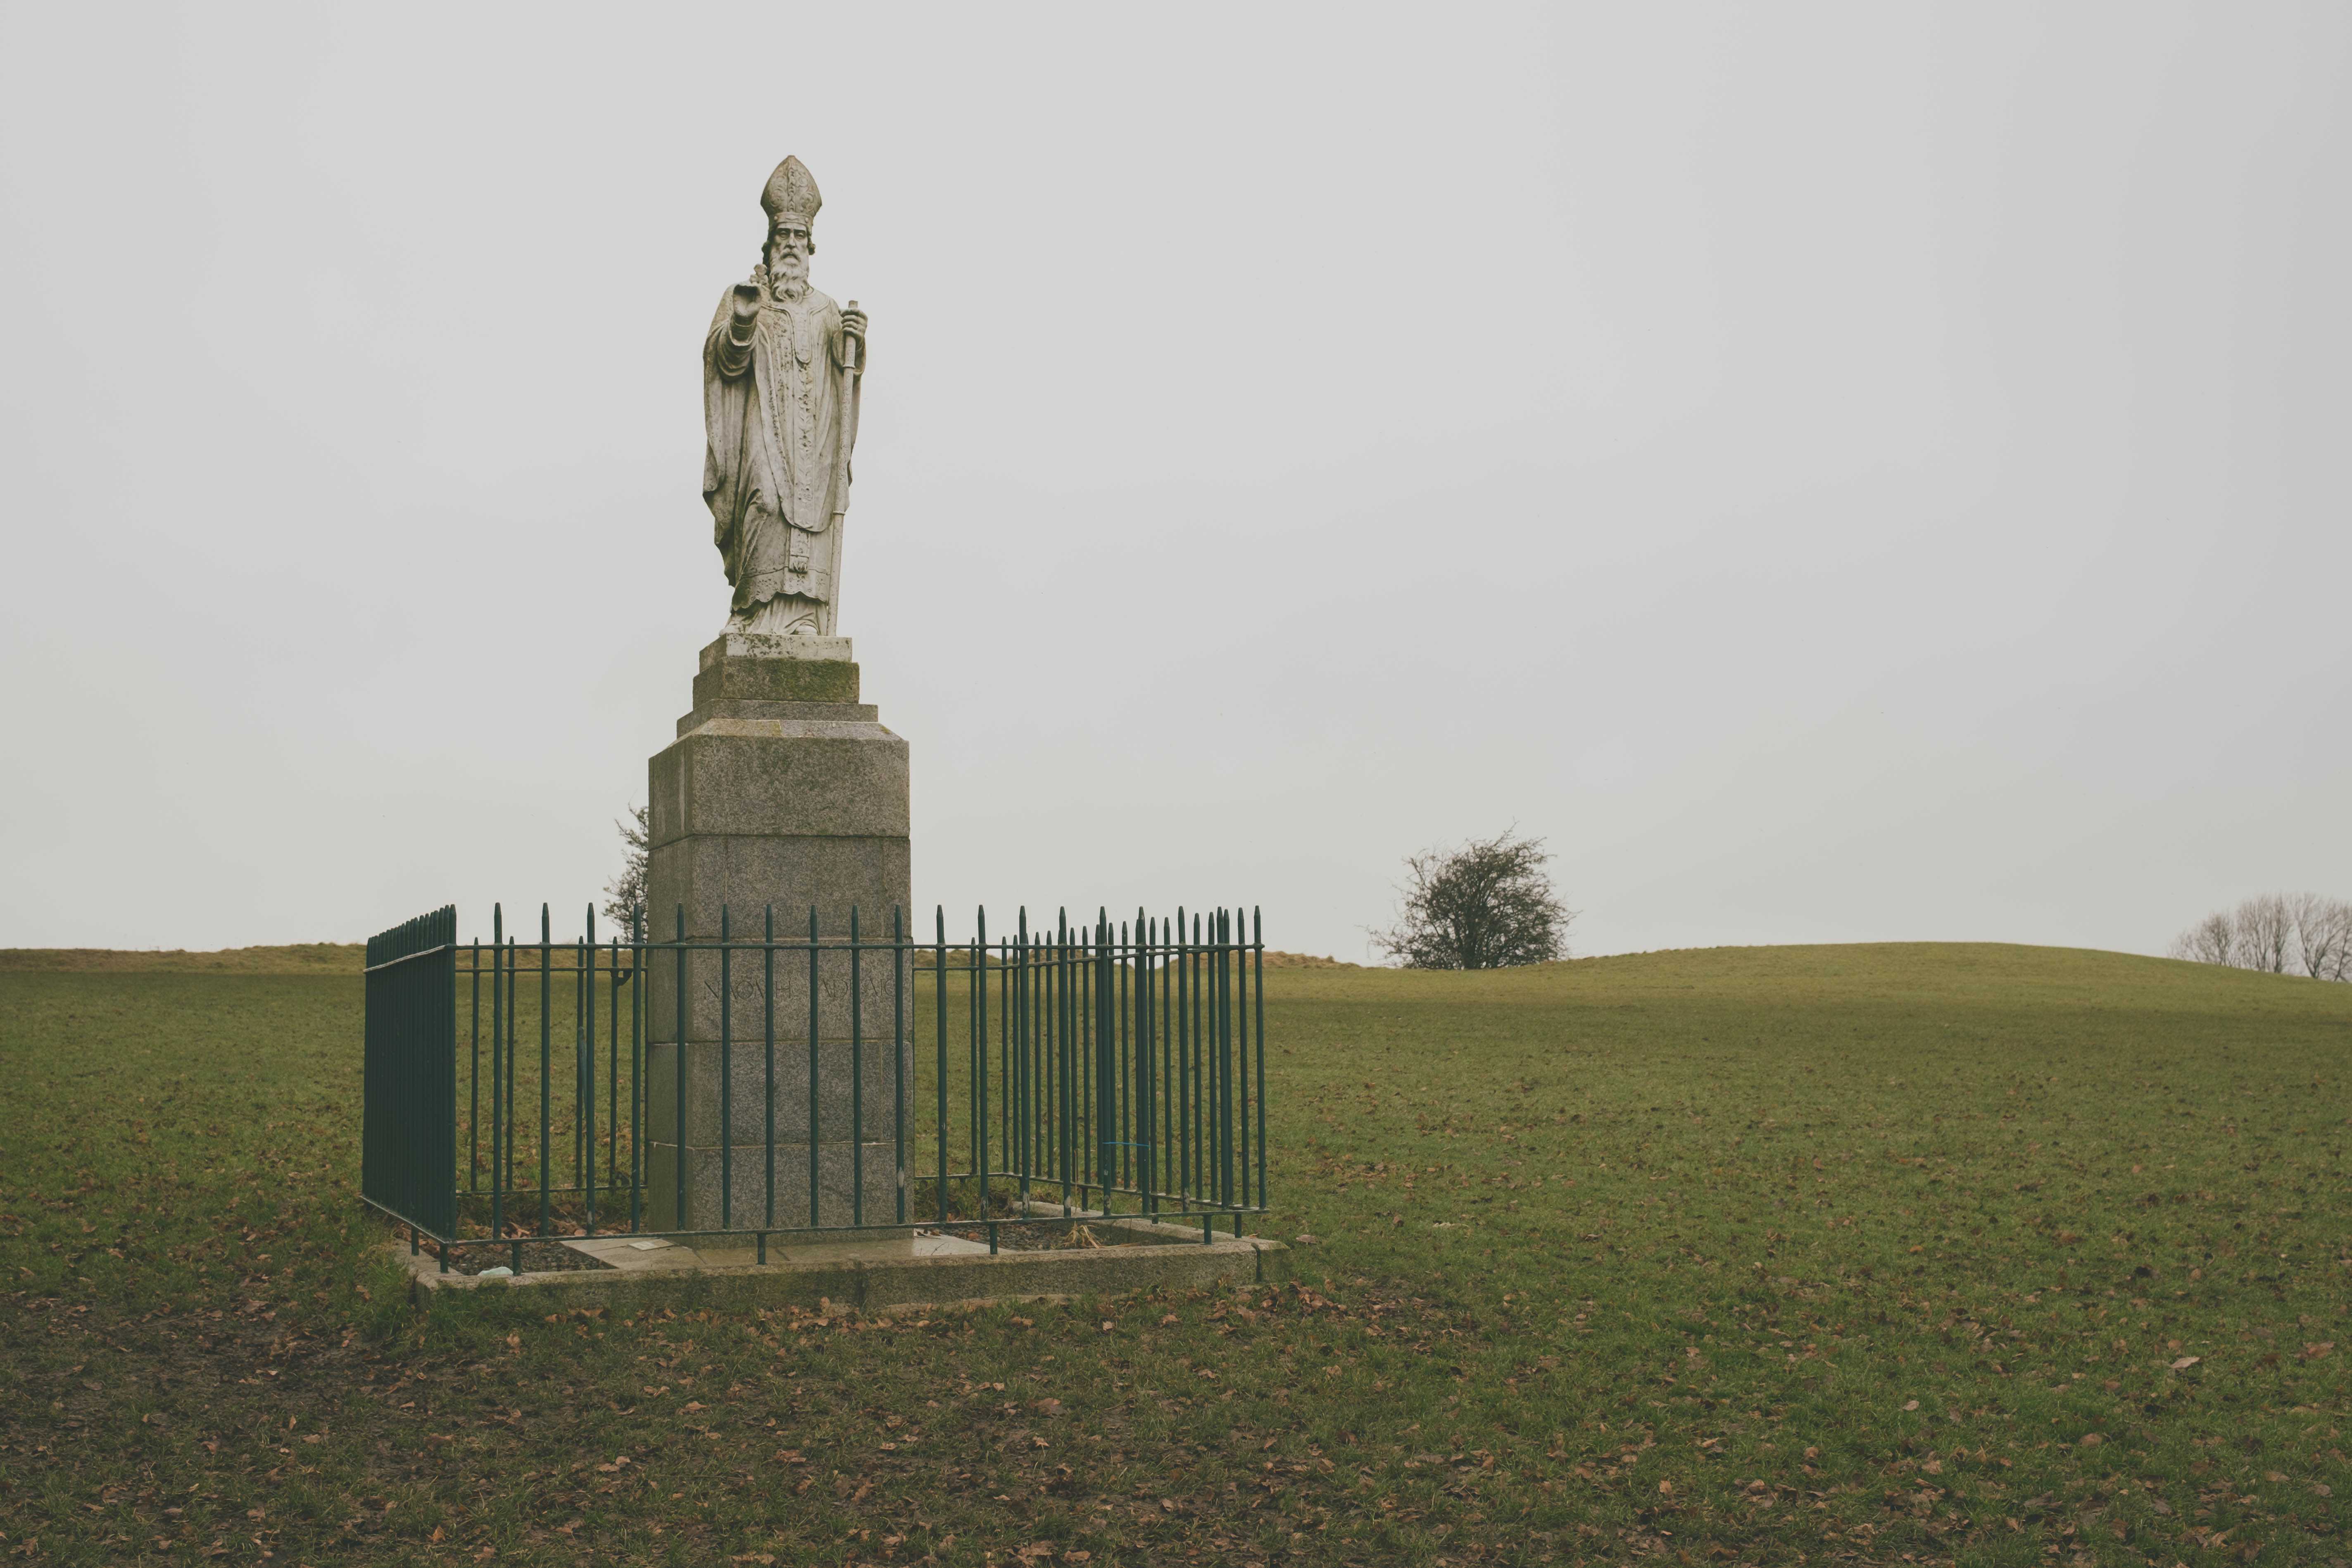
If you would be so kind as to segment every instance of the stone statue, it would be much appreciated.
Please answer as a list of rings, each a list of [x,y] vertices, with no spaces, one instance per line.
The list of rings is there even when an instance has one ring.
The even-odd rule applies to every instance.
[[[845,310],[807,282],[813,223],[822,200],[812,174],[797,158],[786,157],[771,174],[761,198],[770,224],[761,263],[720,300],[703,348],[707,447],[703,490],[733,595],[727,631],[824,637],[835,636],[843,525],[848,502],[867,321],[853,300]]]

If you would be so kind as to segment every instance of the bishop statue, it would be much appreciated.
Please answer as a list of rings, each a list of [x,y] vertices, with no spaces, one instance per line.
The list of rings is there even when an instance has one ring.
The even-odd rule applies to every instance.
[[[733,596],[728,631],[821,637],[835,636],[844,520],[847,510],[867,321],[853,300],[845,310],[809,285],[814,224],[822,199],[811,173],[796,157],[786,157],[772,174],[761,196],[769,225],[761,263],[720,300],[703,347],[707,447],[703,490]]]

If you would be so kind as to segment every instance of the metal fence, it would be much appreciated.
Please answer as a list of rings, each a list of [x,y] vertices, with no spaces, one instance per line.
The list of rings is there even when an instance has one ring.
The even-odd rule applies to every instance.
[[[782,931],[772,906],[757,911],[753,936],[722,909],[717,937],[689,938],[682,909],[667,939],[650,939],[639,914],[627,936],[597,937],[593,909],[576,938],[557,942],[543,905],[535,941],[520,938],[494,909],[488,938],[459,942],[454,907],[418,917],[368,943],[362,1197],[449,1261],[456,1249],[509,1247],[517,1270],[529,1240],[627,1234],[752,1246],[764,1262],[768,1241],[922,1226],[955,1228],[997,1245],[1001,1226],[1066,1225],[1119,1213],[1211,1227],[1267,1208],[1263,921],[1224,910],[1032,929],[1024,910],[1010,931],[990,938],[983,910],[970,937],[950,943],[941,911],[929,942],[914,940],[895,910],[886,935],[824,933],[814,909],[801,930]]]

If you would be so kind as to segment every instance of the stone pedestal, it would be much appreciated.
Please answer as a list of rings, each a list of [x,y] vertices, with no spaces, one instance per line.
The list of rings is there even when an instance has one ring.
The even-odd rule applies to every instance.
[[[716,952],[649,954],[646,1223],[650,1229],[765,1228],[772,1173],[776,1227],[809,1226],[813,1142],[819,1224],[893,1226],[905,1173],[893,1125],[895,1097],[904,1085],[907,1131],[912,1128],[911,969],[897,977],[888,950],[866,953],[854,978],[847,952],[825,950],[813,976],[806,951],[777,950],[771,963],[755,945],[722,961]],[[712,941],[721,934],[758,943],[771,908],[777,940],[807,943],[813,907],[821,938],[846,940],[854,909],[866,941],[887,941],[894,910],[910,922],[908,748],[860,697],[848,638],[729,634],[706,647],[677,741],[651,759],[647,938],[675,938]],[[722,1168],[731,1164],[732,1205],[722,1205]],[[678,1151],[685,1147],[685,1200],[680,1219]],[[775,1155],[772,1173],[764,1158],[772,1116]]]

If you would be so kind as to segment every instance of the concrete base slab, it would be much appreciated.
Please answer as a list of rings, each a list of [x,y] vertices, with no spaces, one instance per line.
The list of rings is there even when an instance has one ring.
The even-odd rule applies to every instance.
[[[570,1240],[563,1245],[610,1268],[627,1272],[659,1272],[719,1268],[760,1267],[756,1245],[732,1245],[732,1237],[715,1244],[707,1238],[694,1244],[638,1237],[599,1237]],[[988,1255],[986,1245],[950,1236],[919,1235],[908,1237],[818,1243],[788,1247],[772,1242],[768,1249],[768,1267],[826,1267],[856,1262],[893,1262],[925,1257]]]
[[[772,1239],[763,1266],[753,1248],[623,1236],[570,1239],[564,1244],[602,1267],[488,1277],[442,1273],[430,1252],[411,1256],[404,1242],[391,1248],[411,1274],[412,1300],[422,1308],[477,1290],[529,1290],[537,1294],[534,1309],[604,1306],[634,1310],[687,1292],[706,1304],[756,1306],[795,1305],[817,1310],[878,1310],[1109,1296],[1158,1289],[1247,1288],[1288,1279],[1293,1254],[1281,1243],[1256,1237],[1223,1237],[1204,1243],[1199,1229],[1115,1217],[1099,1223],[1136,1233],[1132,1244],[1090,1248],[988,1252],[984,1244],[952,1237],[897,1232],[785,1246]]]

